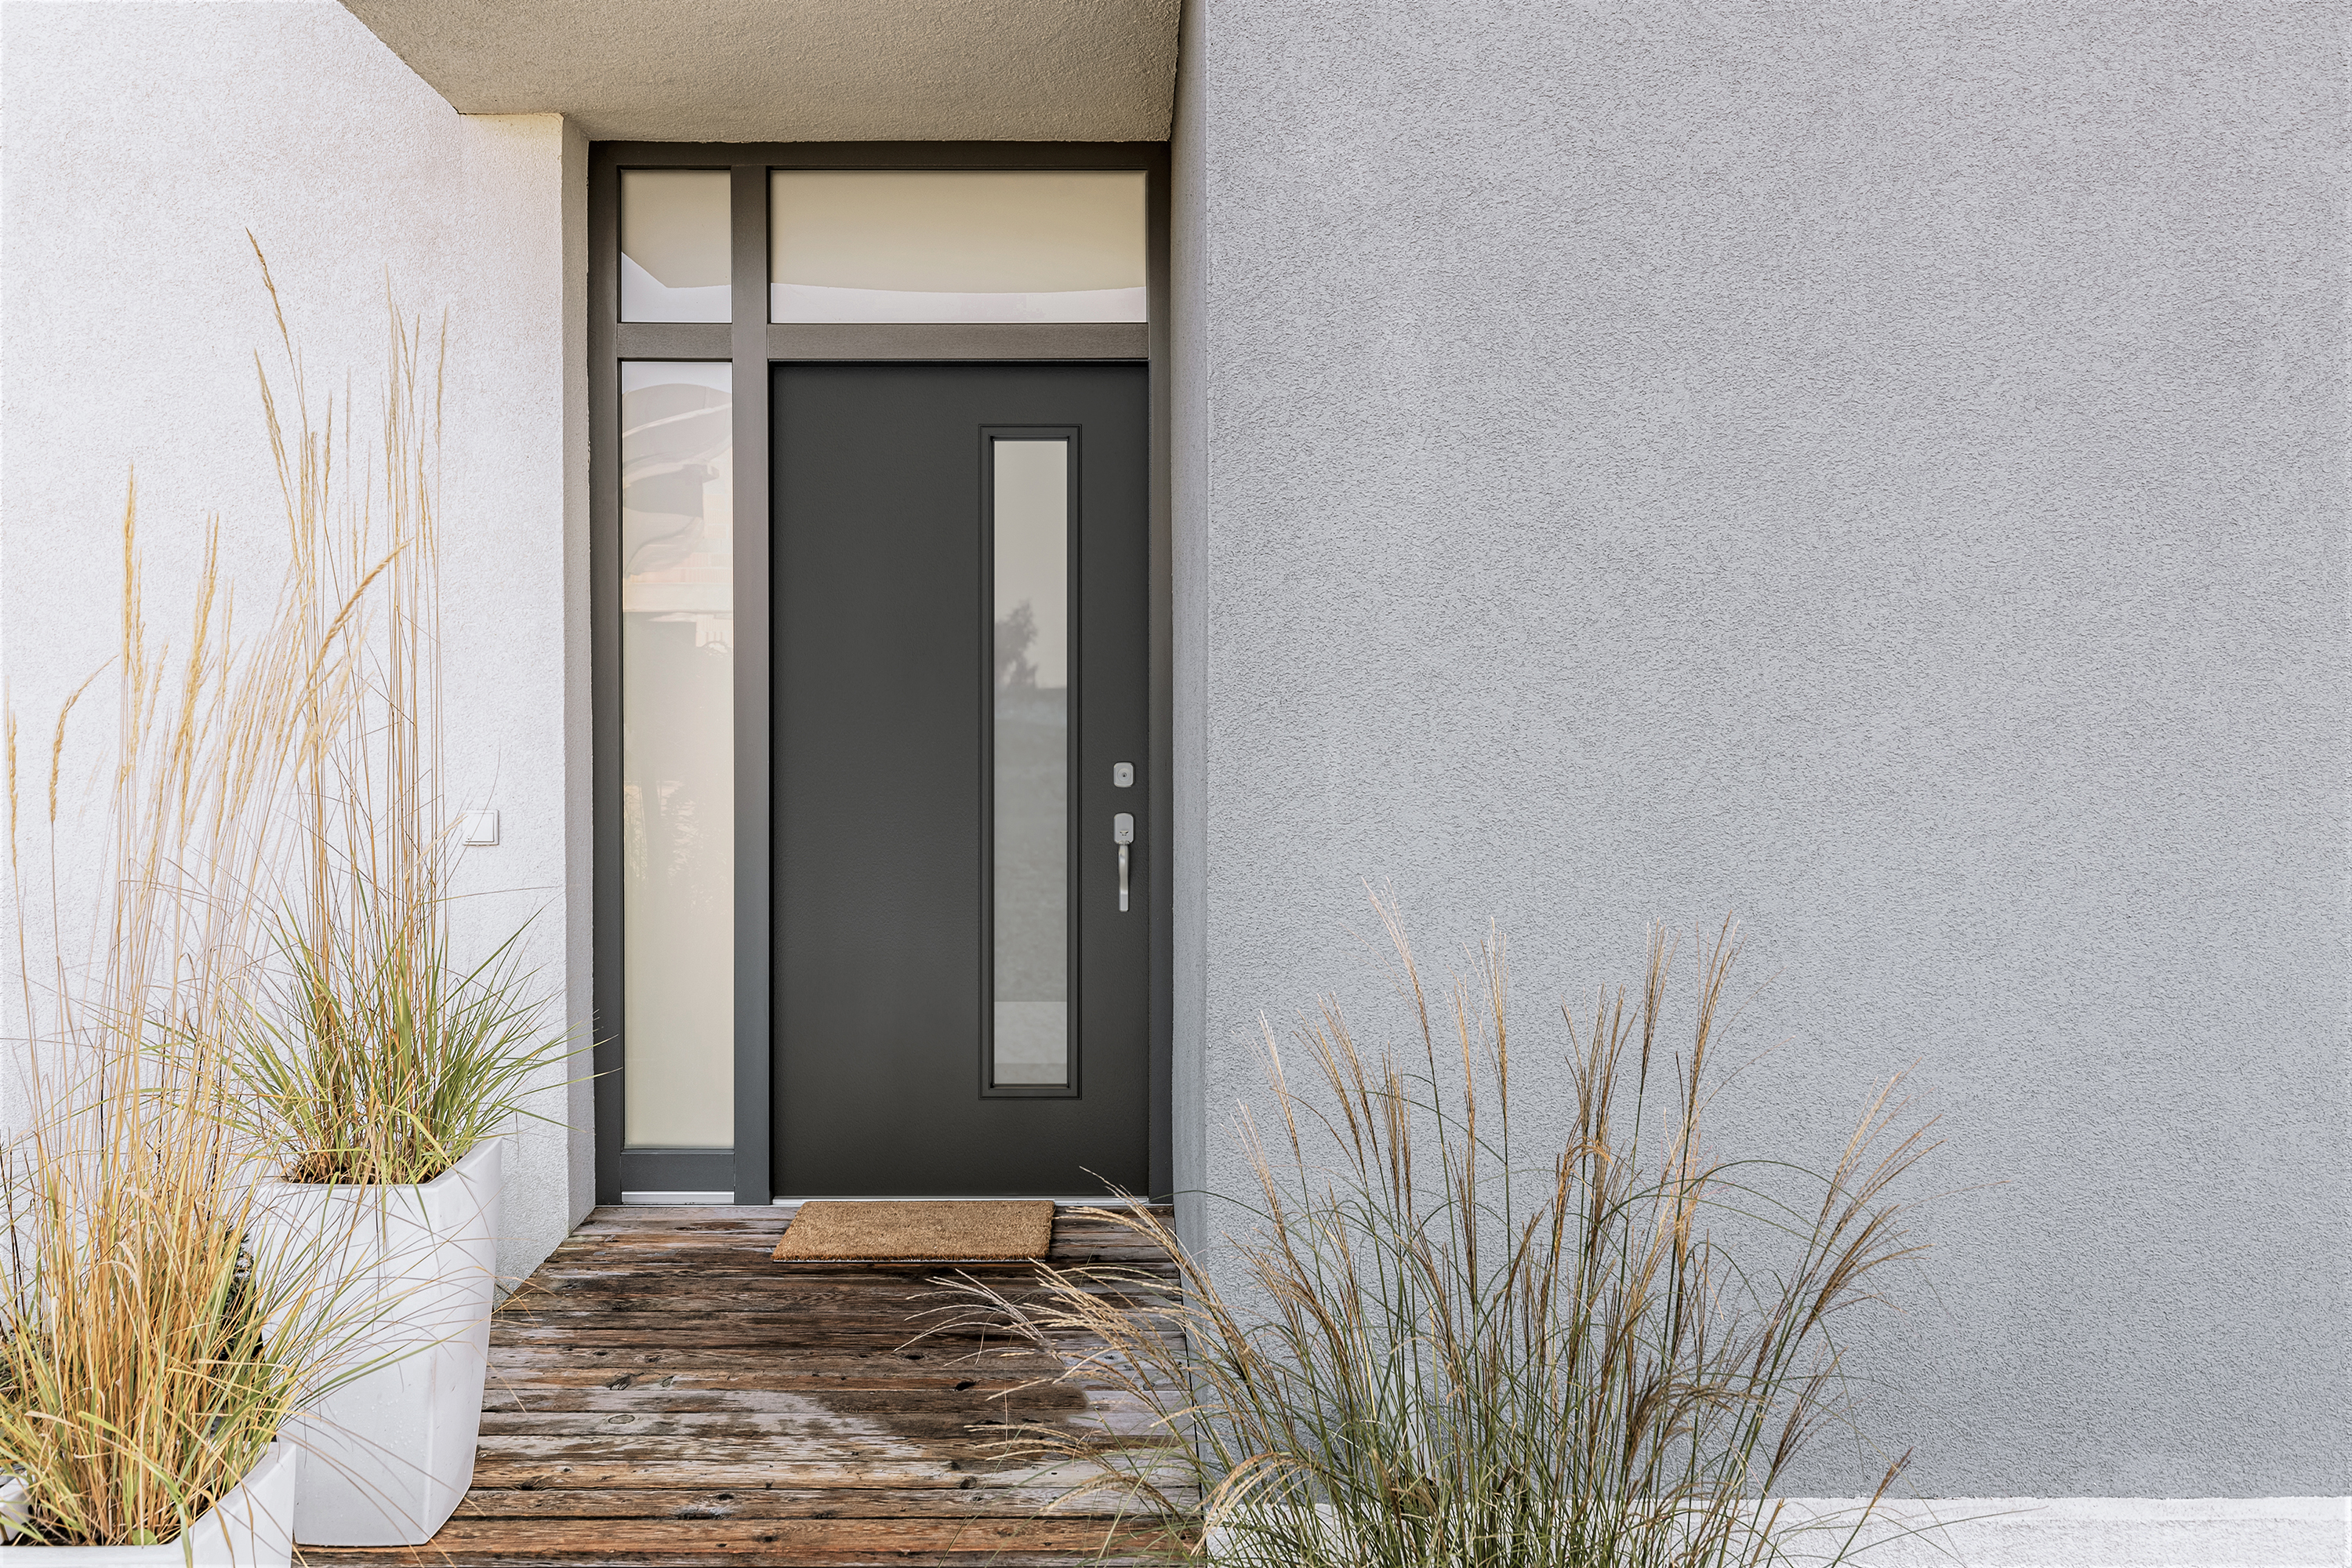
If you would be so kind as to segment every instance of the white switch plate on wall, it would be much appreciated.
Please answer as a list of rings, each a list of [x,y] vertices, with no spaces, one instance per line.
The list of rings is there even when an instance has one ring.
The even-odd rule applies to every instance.
[[[461,821],[461,835],[463,843],[467,846],[496,846],[499,841],[499,813],[495,810],[464,812]]]

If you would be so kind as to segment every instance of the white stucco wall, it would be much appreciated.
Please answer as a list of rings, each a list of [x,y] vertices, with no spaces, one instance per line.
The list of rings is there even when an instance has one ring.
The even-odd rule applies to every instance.
[[[1927,1496],[2064,1499],[2084,1530],[2005,1562],[2345,1562],[2340,1506],[2288,1557],[2220,1521],[2200,1545],[2084,1545],[2110,1516],[2081,1500],[2340,1499],[2347,1486],[2348,826],[2343,8],[2299,3],[1728,6],[1406,3],[1347,15],[1302,0],[1189,0],[1176,115],[1178,813],[1177,1107],[1180,1187],[1248,1192],[1233,1108],[1261,1097],[1257,1017],[1293,1018],[1330,988],[1391,1041],[1401,1024],[1362,946],[1364,879],[1391,880],[1436,967],[1496,917],[1512,943],[1522,1012],[1513,1076],[1532,1131],[1566,1122],[1556,999],[1631,975],[1646,922],[1749,922],[1744,1057],[1764,1049],[1728,1147],[1814,1158],[1873,1080],[1912,1064],[1947,1144],[1917,1185],[1931,1256],[1893,1285],[1905,1310],[1848,1325],[1871,1426]],[[1846,1492],[1864,1468],[1834,1443],[1800,1487]],[[1184,1225],[1206,1243],[1218,1220],[1187,1201]]]
[[[588,1015],[584,139],[556,115],[462,118],[332,0],[88,4],[16,0],[5,7],[4,293],[0,300],[0,660],[27,733],[45,736],[62,696],[109,655],[116,629],[118,521],[127,469],[137,465],[152,623],[180,626],[206,514],[220,516],[231,574],[257,601],[275,589],[284,530],[256,390],[254,352],[276,366],[274,328],[245,231],[267,249],[318,396],[351,383],[370,422],[384,354],[386,279],[404,307],[450,321],[444,489],[448,798],[500,811],[501,844],[468,854],[463,929],[474,940],[532,919],[530,952],[566,1022],[583,1034]],[[525,1272],[586,1208],[593,1193],[584,1062],[550,1075],[509,1155],[507,1272]]]

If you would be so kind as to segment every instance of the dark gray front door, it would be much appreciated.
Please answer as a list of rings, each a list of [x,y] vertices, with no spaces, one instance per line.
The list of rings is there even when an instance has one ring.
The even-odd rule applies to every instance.
[[[1150,888],[1148,710],[1147,377],[1141,364],[780,364],[774,374],[775,1191],[781,1195],[1084,1194],[1147,1183]]]

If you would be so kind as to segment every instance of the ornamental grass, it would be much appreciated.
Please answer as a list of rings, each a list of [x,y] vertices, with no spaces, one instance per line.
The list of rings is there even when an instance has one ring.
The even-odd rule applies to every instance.
[[[70,813],[68,720],[97,678],[65,702],[48,749],[46,792],[20,771],[16,721],[8,721],[9,856],[26,1050],[16,1088],[21,1136],[0,1167],[0,1212],[8,1223],[0,1289],[0,1468],[21,1490],[22,1540],[34,1545],[121,1546],[171,1542],[243,1479],[297,1407],[325,1390],[374,1310],[322,1264],[323,1249],[270,1241],[226,1108],[236,1089],[225,1047],[247,1000],[256,934],[249,889],[271,869],[271,816],[306,721],[305,669],[281,655],[290,627],[313,613],[306,583],[291,580],[267,630],[250,646],[236,639],[215,541],[208,542],[186,639],[177,653],[150,632],[142,613],[135,486],[122,517],[121,631],[112,665],[113,742],[95,766],[104,808],[100,862],[77,877],[64,868],[58,826]],[[89,921],[94,959],[67,963],[60,934]],[[45,911],[53,956],[37,964],[31,912]]]
[[[171,1541],[239,1483],[293,1415],[384,1362],[375,1330],[399,1305],[348,1272],[352,1238],[295,1214],[271,1215],[263,1175],[388,1184],[427,1180],[504,1124],[528,1075],[550,1055],[507,942],[478,966],[455,966],[443,893],[447,855],[437,829],[437,559],[430,517],[439,371],[422,372],[424,332],[394,311],[382,443],[356,457],[348,410],[312,427],[299,358],[278,316],[299,421],[286,431],[265,372],[261,388],[287,511],[289,564],[277,603],[251,636],[236,627],[214,528],[193,584],[190,626],[175,650],[145,622],[135,484],[123,511],[121,646],[61,706],[43,770],[20,769],[17,721],[7,719],[9,867],[25,1043],[15,1121],[24,1131],[0,1168],[5,1277],[0,1279],[0,1471],[21,1490],[22,1539],[43,1545],[139,1545]],[[73,784],[85,773],[73,716],[94,688],[113,698],[111,744],[88,763],[103,815],[98,863],[80,861]],[[83,930],[94,957],[69,963],[64,949]]]
[[[442,787],[440,558],[437,488],[446,342],[389,305],[388,369],[373,472],[354,468],[346,406],[340,450],[332,399],[316,420],[281,308],[278,317],[293,413],[289,426],[265,373],[263,402],[298,569],[320,586],[311,605],[345,604],[335,621],[313,616],[286,647],[312,674],[290,797],[297,842],[289,891],[271,906],[268,963],[235,1022],[233,1065],[241,1092],[224,1109],[289,1183],[400,1186],[429,1182],[521,1116],[533,1080],[569,1054],[562,1032],[546,1026],[543,993],[519,958],[520,931],[475,963],[457,959],[449,888],[455,856]]]
[[[143,1545],[175,1540],[246,1477],[298,1408],[367,1366],[358,1339],[379,1310],[332,1272],[331,1244],[289,1245],[258,1208],[252,1184],[233,1179],[238,1163],[213,1100],[227,1085],[215,1064],[182,1058],[159,1067],[127,1038],[100,1042],[106,1059],[73,1089],[80,1109],[49,1117],[13,1155],[3,1189],[11,1224],[0,1308],[0,1463],[25,1485],[26,1545]]]
[[[1141,1206],[1095,1210],[1168,1251],[1179,1281],[1118,1266],[1050,1269],[1018,1300],[967,1279],[960,1316],[1062,1356],[1073,1382],[1112,1390],[1142,1416],[1092,1434],[1045,1427],[1009,1429],[1004,1448],[1092,1476],[1079,1494],[1113,1488],[1166,1527],[1166,1553],[1253,1568],[1706,1568],[1839,1561],[1851,1555],[1907,1463],[1881,1453],[1850,1508],[1798,1510],[1777,1500],[1795,1464],[1830,1429],[1856,1437],[1840,1332],[1852,1313],[1881,1299],[1893,1265],[1915,1253],[1895,1187],[1932,1146],[1895,1080],[1869,1093],[1829,1169],[1717,1157],[1706,1133],[1730,1076],[1718,1070],[1740,938],[1731,924],[1696,945],[1695,996],[1669,1040],[1677,942],[1654,931],[1639,984],[1561,1014],[1570,1097],[1535,1108],[1517,1100],[1505,950],[1492,936],[1442,991],[1426,986],[1392,905],[1379,902],[1412,1032],[1403,1054],[1365,1044],[1335,1000],[1297,1027],[1287,1048],[1266,1032],[1267,1118],[1240,1123],[1255,1188],[1205,1255]]]

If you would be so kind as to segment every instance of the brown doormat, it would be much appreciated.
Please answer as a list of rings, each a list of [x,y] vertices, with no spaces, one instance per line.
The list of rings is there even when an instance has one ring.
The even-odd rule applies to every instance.
[[[880,1261],[884,1260],[974,1261],[1043,1258],[1051,1244],[1055,1205],[1050,1201],[864,1201],[813,1200],[803,1204],[771,1257],[779,1260]]]

